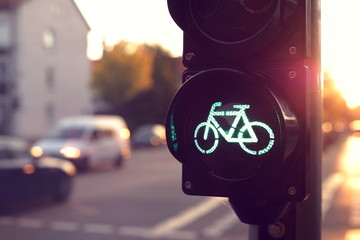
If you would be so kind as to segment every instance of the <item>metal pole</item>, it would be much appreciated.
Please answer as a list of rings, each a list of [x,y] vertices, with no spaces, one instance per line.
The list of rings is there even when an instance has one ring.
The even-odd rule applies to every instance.
[[[258,225],[260,226],[250,225],[249,240],[321,240],[321,201],[322,197],[321,178],[321,162],[322,144],[321,121],[321,110],[322,106],[321,93],[322,86],[321,57],[320,45],[321,47],[320,24],[321,0],[306,0],[307,18],[307,33],[311,38],[308,48],[309,52],[307,63],[310,66],[312,74],[309,84],[310,94],[311,99],[309,100],[311,104],[308,117],[309,125],[308,134],[310,134],[309,142],[307,143],[308,147],[307,161],[307,170],[309,193],[309,198],[302,202],[293,204],[292,209],[277,223],[270,225]]]

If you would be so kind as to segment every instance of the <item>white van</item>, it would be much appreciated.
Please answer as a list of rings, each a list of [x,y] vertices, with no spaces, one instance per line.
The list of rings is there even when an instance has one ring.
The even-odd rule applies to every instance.
[[[39,157],[44,155],[58,157],[70,160],[81,170],[101,167],[105,165],[112,165],[116,167],[120,166],[124,160],[130,157],[131,153],[130,136],[130,132],[123,118],[118,116],[104,115],[96,115],[92,116],[78,116],[66,118],[58,122],[55,126],[46,136],[35,143],[31,149],[31,154],[35,157]]]

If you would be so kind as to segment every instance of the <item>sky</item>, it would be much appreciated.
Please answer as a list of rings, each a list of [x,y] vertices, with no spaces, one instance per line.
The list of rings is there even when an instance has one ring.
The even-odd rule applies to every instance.
[[[101,57],[103,38],[109,47],[114,45],[121,40],[125,40],[138,43],[158,43],[171,52],[175,56],[180,56],[182,53],[182,32],[173,21],[168,11],[166,0],[75,0],[91,28],[89,35],[89,49],[88,54],[90,59],[95,59]]]
[[[360,105],[360,29],[358,26],[360,22],[360,0],[342,0],[340,5],[338,0],[322,0],[322,62],[324,70],[329,71],[335,81],[335,83],[347,101],[348,106],[353,108]]]
[[[91,28],[89,35],[89,47],[88,54],[90,59],[96,59],[101,57],[103,40],[105,40],[106,45],[111,46],[122,40],[140,43],[157,43],[161,45],[166,49],[170,50],[174,56],[182,56],[182,32],[174,22],[168,12],[166,0],[75,0],[89,24]],[[322,59],[323,69],[329,72],[333,77],[337,86],[346,99],[349,107],[353,107],[360,106],[360,75],[358,71],[360,68],[360,29],[358,26],[360,22],[360,13],[359,15],[360,4],[360,0],[341,0],[341,4],[336,0],[322,0],[322,51],[323,55]]]

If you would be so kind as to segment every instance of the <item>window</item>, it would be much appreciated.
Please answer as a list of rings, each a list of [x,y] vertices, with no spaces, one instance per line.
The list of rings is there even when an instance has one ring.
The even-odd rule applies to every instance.
[[[50,104],[47,104],[45,111],[47,112],[45,112],[48,123],[53,124],[55,120],[55,108],[54,104],[48,103]]]
[[[55,89],[55,85],[54,68],[50,66],[45,69],[45,82],[47,89],[51,90]]]
[[[56,36],[55,32],[52,28],[48,28],[43,31],[43,33],[42,38],[45,49],[50,50],[55,48],[56,46]]]

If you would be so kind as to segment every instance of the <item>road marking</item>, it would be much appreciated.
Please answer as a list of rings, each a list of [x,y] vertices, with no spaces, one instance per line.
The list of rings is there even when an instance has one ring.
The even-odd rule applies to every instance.
[[[231,229],[234,225],[239,224],[240,221],[239,220],[235,213],[231,211],[223,216],[217,220],[213,222],[214,223],[204,229],[203,228],[203,232],[206,237],[213,238],[217,238],[222,236],[227,230]]]
[[[176,238],[183,239],[197,239],[197,234],[193,231],[179,231],[179,229],[184,227],[188,225],[217,208],[224,202],[224,198],[207,198],[196,205],[184,210],[178,214],[163,221],[157,224],[151,228],[141,228],[137,227],[125,226],[120,229],[120,234],[125,235],[138,236],[146,238],[159,238],[164,237],[176,239]]]
[[[120,235],[135,236],[145,238],[153,238],[155,237],[151,236],[151,230],[147,229],[149,228],[137,227],[123,226],[119,228],[118,234]]]
[[[119,235],[130,236],[139,237],[149,239],[167,238],[171,239],[175,239],[192,240],[198,239],[197,234],[195,231],[174,231],[170,233],[164,233],[160,236],[154,234],[152,228],[135,227],[129,226],[121,226],[119,230]]]
[[[331,175],[326,179],[323,181],[322,186],[322,219],[326,219],[325,218],[326,215],[329,210],[334,198],[336,190],[344,183],[345,179],[344,175],[340,172],[336,172]]]
[[[38,219],[26,218],[21,218],[17,219],[17,225],[20,227],[29,228],[40,229],[44,227],[44,221]]]
[[[188,225],[196,220],[201,217],[212,211],[212,210],[216,208],[224,202],[224,198],[208,198],[196,205],[187,209],[179,214],[164,221],[158,224],[152,228],[153,234],[159,236],[165,235],[185,226]]]
[[[123,235],[135,236],[152,239],[159,238],[181,239],[188,240],[194,240],[198,238],[197,231],[180,231],[179,229],[188,225],[212,211],[223,203],[224,203],[224,198],[207,198],[196,205],[184,210],[178,214],[163,221],[150,228],[132,227],[122,226],[118,228],[118,234]],[[92,223],[82,224],[83,228],[81,230],[79,223],[68,221],[53,221],[49,223],[50,230],[59,231],[71,232],[83,230],[83,232],[89,233],[110,234],[114,234],[116,229],[113,225],[107,224],[98,224]],[[31,219],[19,218],[16,222],[11,218],[0,218],[0,225],[4,226],[15,225],[22,227],[41,228],[45,228],[44,221],[37,219]]]
[[[349,224],[353,227],[360,227],[360,178],[355,176],[348,178],[348,184],[351,189],[351,201],[349,206],[350,208]]]
[[[15,224],[15,219],[11,217],[0,217],[0,226],[10,226]]]
[[[87,233],[108,234],[106,235],[114,234],[131,236],[135,236],[147,239],[165,238],[172,239],[195,240],[199,238],[199,233],[209,238],[216,238],[220,237],[237,223],[239,223],[238,219],[232,211],[224,215],[215,221],[209,226],[204,228],[201,232],[194,230],[189,231],[183,230],[179,230],[185,227],[214,210],[227,200],[224,198],[207,198],[194,206],[192,206],[176,215],[164,220],[150,228],[146,228],[133,226],[117,226],[110,224],[86,223],[80,223],[68,221],[52,221],[45,224],[45,221],[40,219],[26,218],[0,217],[0,226],[15,226],[19,227],[39,229],[48,227],[52,230],[56,231],[73,232],[77,231]],[[346,180],[344,175],[340,173],[334,173],[322,182],[322,214],[324,218],[329,210],[337,190]],[[352,223],[360,225],[360,209],[356,209],[357,215],[354,212]],[[358,198],[356,198],[357,205],[360,205],[360,193]]]
[[[74,232],[79,230],[79,224],[75,222],[65,221],[54,221],[50,223],[50,229],[57,231],[63,231],[70,232]]]
[[[360,227],[360,195],[359,197],[360,191],[358,190],[352,193],[352,201],[350,207],[350,215],[349,222],[351,226],[356,227]]]
[[[107,234],[114,234],[115,230],[113,226],[114,225],[106,224],[95,224],[89,223],[84,225],[84,232],[89,233]]]

